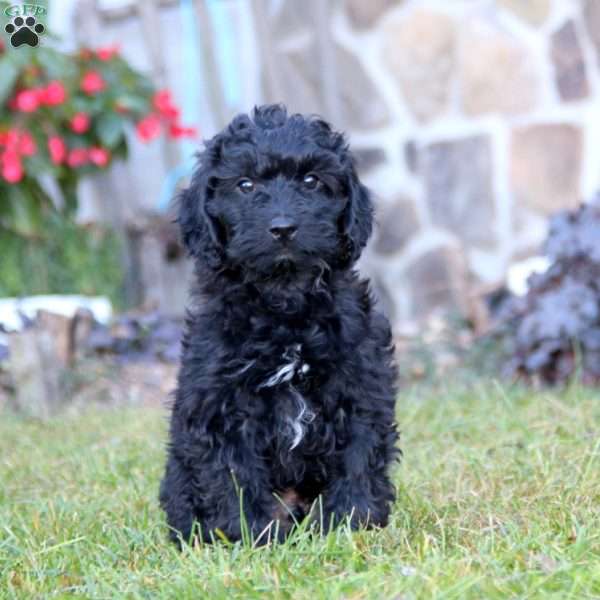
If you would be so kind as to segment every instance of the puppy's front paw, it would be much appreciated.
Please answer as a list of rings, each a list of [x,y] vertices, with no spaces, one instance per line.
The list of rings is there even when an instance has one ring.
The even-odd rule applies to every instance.
[[[325,531],[329,531],[344,522],[348,521],[353,530],[362,527],[369,528],[375,526],[386,526],[389,512],[387,503],[370,496],[363,486],[358,485],[353,482],[344,481],[335,483],[324,495],[323,499],[322,522]]]

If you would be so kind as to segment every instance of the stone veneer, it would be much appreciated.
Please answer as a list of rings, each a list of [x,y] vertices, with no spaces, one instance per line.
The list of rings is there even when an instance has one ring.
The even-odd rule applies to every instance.
[[[372,277],[375,291],[399,332],[442,308],[476,317],[480,293],[501,283],[511,262],[536,252],[544,236],[548,215],[593,194],[600,184],[600,160],[595,144],[600,138],[600,0],[252,0],[222,1],[231,13],[230,23],[239,42],[232,52],[242,93],[235,106],[210,105],[211,78],[204,72],[193,77],[186,65],[179,2],[160,2],[160,23],[166,80],[181,103],[196,83],[201,99],[199,127],[206,137],[218,131],[230,115],[262,102],[283,101],[294,111],[319,113],[348,132],[363,179],[376,194],[378,228],[360,266]],[[115,192],[106,197],[106,185],[98,185],[99,206],[125,223],[135,219],[141,209],[155,210],[167,167],[159,144],[144,145],[132,140],[130,160],[112,171]],[[121,43],[123,54],[139,68],[153,73],[151,54],[134,18],[104,21],[91,44]],[[319,38],[319,28],[329,34]]]
[[[292,110],[319,112],[349,133],[363,178],[377,196],[378,222],[375,238],[361,264],[373,278],[374,288],[397,328],[447,308],[470,316],[473,298],[502,281],[511,262],[536,252],[545,234],[547,214],[570,207],[595,191],[600,181],[600,159],[594,145],[600,137],[600,0],[341,0],[331,3],[331,41],[339,110],[328,114],[318,70],[317,37],[310,9],[298,0],[272,0],[270,16],[271,48],[280,73],[277,99],[270,93],[265,80],[265,100],[284,100]]]

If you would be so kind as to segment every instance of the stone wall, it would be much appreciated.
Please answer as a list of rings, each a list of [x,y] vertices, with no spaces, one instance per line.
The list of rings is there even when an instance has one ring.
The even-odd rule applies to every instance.
[[[371,274],[382,303],[399,328],[445,308],[469,315],[473,298],[502,281],[511,262],[536,252],[546,232],[546,216],[559,209],[571,207],[596,190],[600,177],[600,157],[595,147],[600,135],[599,73],[600,41],[600,0],[342,0],[326,3],[331,10],[328,66],[334,65],[332,82],[323,77],[323,59],[316,50],[322,46],[309,1],[272,0],[269,13],[270,53],[274,53],[278,72],[276,87],[265,79],[265,99],[285,101],[292,110],[320,112],[349,133],[364,179],[377,196],[378,222],[376,237],[363,261],[363,268]],[[338,97],[334,109],[326,97],[326,85],[334,85]]]
[[[378,227],[361,266],[372,277],[375,290],[399,331],[441,309],[472,316],[478,295],[502,282],[510,263],[536,252],[546,232],[546,216],[592,195],[599,186],[600,160],[595,144],[600,138],[600,0],[218,0],[228,13],[229,35],[237,42],[231,52],[240,96],[230,105],[214,91],[225,80],[215,48],[209,46],[222,32],[213,31],[205,10],[196,11],[206,64],[213,66],[195,74],[186,61],[180,2],[161,0],[159,20],[161,69],[152,64],[152,53],[133,10],[125,11],[131,0],[77,0],[88,20],[92,5],[110,7],[99,10],[101,26],[83,38],[88,44],[120,43],[125,56],[145,72],[160,72],[159,85],[168,84],[184,107],[190,90],[197,89],[201,101],[196,113],[203,136],[211,137],[231,115],[267,101],[284,101],[292,111],[320,113],[349,134],[364,180],[376,194]],[[126,221],[141,210],[156,210],[164,177],[169,170],[159,145],[143,146],[133,139],[130,160],[115,173],[115,203],[121,207]],[[197,0],[195,7],[209,6],[206,1]]]

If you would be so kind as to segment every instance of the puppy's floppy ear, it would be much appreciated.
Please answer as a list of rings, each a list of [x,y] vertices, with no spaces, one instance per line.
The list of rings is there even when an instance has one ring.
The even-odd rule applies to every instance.
[[[347,260],[352,263],[358,259],[372,232],[373,218],[373,206],[370,192],[360,181],[353,166],[351,166],[346,182],[347,192],[347,204],[342,216],[341,231],[346,248]]]
[[[207,202],[212,197],[213,191],[210,186],[210,179],[207,173],[200,167],[193,177],[189,187],[181,191],[178,198],[179,208],[178,220],[184,245],[191,256],[205,262],[211,269],[218,269],[223,261],[223,245],[219,237],[218,223],[207,212]]]

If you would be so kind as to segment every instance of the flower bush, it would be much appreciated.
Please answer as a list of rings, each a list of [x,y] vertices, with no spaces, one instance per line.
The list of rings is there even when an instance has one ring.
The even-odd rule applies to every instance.
[[[148,78],[135,70],[124,60],[116,46],[95,49],[85,48],[73,54],[66,54],[50,48],[19,48],[17,52],[0,47],[0,229],[9,230],[22,236],[42,235],[44,219],[51,212],[71,216],[77,207],[76,187],[80,176],[108,168],[115,158],[126,158],[128,150],[126,133],[134,127],[139,140],[149,142],[162,135],[177,138],[196,135],[196,130],[181,124],[180,113],[168,90],[156,90]],[[48,179],[54,180],[61,192],[64,201],[58,206],[52,203],[46,191]]]

